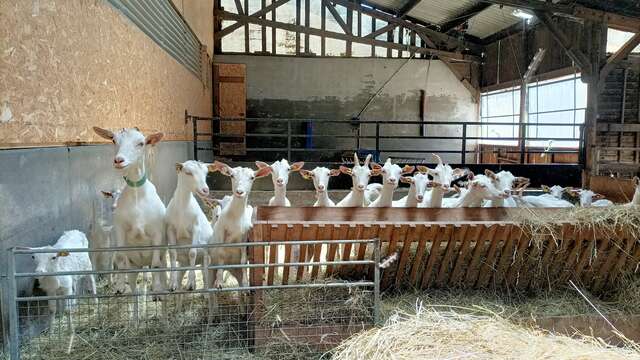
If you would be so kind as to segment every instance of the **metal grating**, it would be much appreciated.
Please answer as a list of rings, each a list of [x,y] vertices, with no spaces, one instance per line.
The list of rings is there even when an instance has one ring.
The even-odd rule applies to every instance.
[[[202,78],[201,63],[201,44],[196,36],[172,5],[169,0],[148,0],[144,1],[126,0],[108,0],[111,4],[128,18],[163,49],[200,79]]]

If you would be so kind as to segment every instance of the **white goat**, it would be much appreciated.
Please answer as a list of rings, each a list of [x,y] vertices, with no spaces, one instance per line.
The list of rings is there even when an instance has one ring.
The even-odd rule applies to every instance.
[[[633,178],[633,181],[635,188],[634,194],[632,200],[628,203],[624,205],[626,206],[636,206],[640,205],[640,180],[637,176]]]
[[[399,200],[393,201],[393,207],[417,207],[423,202],[424,198],[424,194],[430,182],[428,176],[419,172],[410,177],[406,176],[402,176],[400,179],[401,182],[411,184],[407,195]]]
[[[123,190],[114,213],[114,219],[112,232],[116,247],[133,246],[161,246],[166,244],[165,233],[165,207],[156,190],[155,186],[147,179],[148,175],[144,164],[145,152],[148,146],[152,146],[161,141],[163,133],[156,133],[146,137],[136,128],[122,129],[116,132],[100,128],[94,127],[94,131],[100,136],[113,142],[115,149],[113,165],[116,169],[122,171],[127,185]],[[131,269],[133,265],[138,268],[148,266],[159,268],[166,266],[160,249],[150,251],[136,251],[118,252],[115,257],[118,269]],[[163,291],[166,284],[166,272],[153,272],[153,291]],[[117,274],[115,288],[116,293],[123,293],[127,291],[127,286],[124,274]],[[137,286],[136,282],[138,273],[128,273],[128,286],[132,292],[137,293]]]
[[[596,193],[590,190],[580,189],[571,189],[567,191],[573,196],[578,196],[580,200],[580,207],[603,207],[612,206],[613,202],[604,198],[604,195]]]
[[[491,179],[489,177],[482,175],[474,176],[469,182],[467,189],[462,191],[459,198],[458,198],[453,202],[452,207],[482,207],[484,200],[497,200],[505,197],[504,193],[498,191],[493,184]]]
[[[330,177],[338,176],[340,174],[340,170],[336,169],[329,169],[325,167],[316,167],[311,171],[303,169],[300,170],[300,174],[304,179],[313,181],[314,186],[316,193],[316,201],[313,206],[316,207],[334,207],[335,203],[328,197],[328,185]]]
[[[108,210],[109,216],[105,217],[103,213],[98,214],[94,205],[93,212],[92,223],[90,224],[89,241],[90,248],[108,248],[113,246],[111,233],[112,229],[112,217],[113,211],[117,206],[118,199],[121,193],[121,189],[116,189],[112,191],[99,191],[104,199],[110,199],[113,201]],[[89,255],[95,270],[113,270],[113,252],[104,251],[106,252],[91,252]],[[105,210],[100,202],[100,210]]]
[[[528,178],[520,177],[515,177],[511,172],[502,170],[496,175],[492,170],[485,170],[485,175],[492,180],[492,183],[497,190],[502,196],[497,199],[487,201],[484,205],[484,207],[517,207],[518,205],[516,201],[511,196],[514,191],[516,192],[528,185],[530,181]],[[515,186],[517,190],[513,190]]]
[[[34,253],[32,256],[36,266],[35,272],[41,274],[71,271],[89,271],[93,270],[92,264],[89,256],[87,252],[68,252],[63,249],[88,248],[88,241],[84,233],[77,230],[65,231],[54,245],[34,248],[27,248],[34,250],[51,250],[51,252],[43,253]],[[48,296],[64,295],[65,296],[78,295],[82,294],[83,290],[87,290],[92,294],[96,295],[96,287],[93,275],[53,275],[51,276],[40,276],[37,278],[41,287]],[[55,315],[58,307],[56,300],[49,300],[48,304],[51,317]],[[69,299],[68,304],[75,304],[75,299]]]
[[[231,202],[222,210],[218,219],[213,227],[213,236],[211,242],[215,244],[228,243],[238,243],[246,241],[247,235],[252,226],[253,207],[248,204],[248,197],[255,179],[266,176],[272,171],[271,167],[262,167],[255,171],[249,168],[241,167],[232,168],[226,164],[216,161],[213,166],[222,174],[231,178],[233,196]],[[246,253],[243,249],[236,247],[228,248],[211,248],[209,252],[213,263],[217,265],[234,264],[244,264],[246,260]],[[230,269],[231,274],[236,278],[239,285],[244,286],[246,282],[244,269]],[[222,286],[222,271],[212,270],[210,278],[216,282],[215,286]]]
[[[193,194],[196,194],[201,197],[205,197],[210,193],[206,182],[206,178],[209,171],[215,171],[214,166],[190,160],[183,163],[176,163],[177,179],[177,185],[172,198],[167,208],[167,240],[169,245],[205,245],[209,243],[213,234],[212,227]],[[174,249],[170,250],[171,267],[177,267],[176,262],[183,266],[188,263],[190,267],[196,266],[198,258],[203,256],[207,249],[201,248],[194,248],[187,251]],[[175,271],[171,273],[170,291],[177,290],[182,282],[184,271]],[[188,290],[194,290],[196,286],[195,270],[189,270],[186,288]]]
[[[543,185],[541,186],[542,190],[546,193],[547,193],[557,199],[562,199],[563,195],[563,194],[568,188],[557,185],[550,187]]]
[[[403,168],[396,164],[392,164],[391,160],[389,157],[379,172],[382,174],[382,191],[376,199],[367,206],[372,207],[391,207],[393,204],[393,193],[399,184],[400,178],[403,174],[412,173],[415,169],[415,167],[407,165]]]
[[[372,170],[369,167],[371,161],[372,155],[368,153],[363,165],[360,165],[357,153],[354,153],[354,165],[352,169],[348,168],[345,166],[340,166],[340,171],[345,174],[352,176],[352,190],[340,201],[335,205],[338,207],[361,207],[366,206],[365,199],[365,193],[370,177],[378,175],[381,168],[377,163],[371,163]]]
[[[419,204],[418,207],[437,208],[443,207],[443,199],[444,195],[452,190],[450,186],[455,177],[460,176],[464,173],[464,169],[454,169],[448,164],[444,164],[440,156],[433,154],[433,157],[437,160],[437,164],[435,168],[431,169],[425,166],[418,166],[418,171],[424,174],[432,175],[432,189],[425,192],[425,201]]]
[[[270,165],[260,161],[256,161],[256,166],[259,168],[270,167],[274,189],[274,196],[269,201],[269,206],[279,206],[290,207],[291,203],[286,196],[286,189],[288,182],[290,173],[298,171],[304,166],[304,162],[296,162],[290,165],[286,159],[279,160]]]

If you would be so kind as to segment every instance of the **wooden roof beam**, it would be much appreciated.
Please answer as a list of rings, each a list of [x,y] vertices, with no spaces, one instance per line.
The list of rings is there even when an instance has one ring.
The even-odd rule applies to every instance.
[[[585,75],[591,75],[591,64],[587,56],[578,49],[572,43],[553,21],[549,13],[542,11],[535,11],[536,16],[547,28],[556,41],[557,41],[567,54],[579,67]]]
[[[473,17],[486,9],[493,5],[490,3],[484,3],[480,2],[466,9],[455,16],[450,20],[444,23],[441,27],[441,31],[445,33],[463,24]]]
[[[613,54],[609,56],[605,64],[600,71],[599,79],[602,86],[603,84],[609,74],[621,60],[628,56],[631,51],[637,47],[640,43],[640,33],[636,33],[633,37],[626,42],[620,49]]]

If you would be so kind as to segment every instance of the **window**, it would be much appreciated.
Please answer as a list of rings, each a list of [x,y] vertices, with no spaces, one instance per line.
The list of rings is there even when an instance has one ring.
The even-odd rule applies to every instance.
[[[530,147],[547,147],[551,141],[551,147],[574,148],[579,147],[580,127],[584,122],[587,99],[587,85],[582,83],[578,74],[550,80],[532,83],[528,85],[528,113],[527,140],[526,145]],[[509,89],[485,93],[481,97],[481,123],[489,123],[482,126],[481,143],[514,146],[518,144],[519,130],[520,86]]]
[[[620,49],[628,40],[632,38],[636,34],[629,32],[621,31],[609,28],[607,33],[607,37],[606,52],[609,53],[613,53]],[[640,45],[631,52],[634,53],[640,53]]]

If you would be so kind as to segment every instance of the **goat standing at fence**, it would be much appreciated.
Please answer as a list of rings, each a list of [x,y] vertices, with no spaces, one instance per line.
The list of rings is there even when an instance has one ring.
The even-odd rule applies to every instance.
[[[328,185],[330,177],[338,176],[341,172],[337,169],[329,169],[325,167],[315,167],[312,171],[301,169],[300,173],[303,178],[307,180],[312,180],[313,182],[316,193],[316,202],[312,205],[315,207],[334,207],[335,203],[328,197]]]
[[[209,243],[213,234],[212,227],[193,194],[196,194],[201,197],[206,197],[209,193],[209,188],[206,182],[208,172],[215,171],[214,165],[207,165],[197,161],[190,160],[183,163],[177,163],[176,168],[178,180],[174,194],[167,208],[167,240],[169,245],[205,245]],[[176,260],[180,267],[189,262],[190,267],[196,267],[198,257],[204,256],[205,248],[193,248],[188,251],[174,249],[170,250],[171,267],[176,267]],[[172,271],[169,290],[174,291],[178,289],[184,275],[183,271]],[[193,291],[196,287],[196,281],[195,270],[191,269],[188,273],[187,282],[185,289]]]
[[[489,178],[490,178],[494,187],[503,195],[499,199],[489,200],[482,206],[487,207],[517,207],[518,205],[516,201],[511,196],[514,191],[517,192],[521,189],[527,186],[530,182],[529,178],[519,177],[515,177],[510,171],[501,171],[497,174],[492,171],[487,169],[484,174]],[[513,190],[515,186],[516,190]]]
[[[444,164],[440,156],[432,154],[437,161],[436,167],[432,169],[425,166],[417,166],[419,172],[432,176],[432,187],[430,191],[426,191],[424,195],[425,199],[418,207],[437,208],[443,207],[443,201],[444,195],[451,191],[451,184],[454,180],[455,177],[463,175],[464,171],[463,169],[453,169],[449,164]]]
[[[380,194],[368,207],[391,207],[393,204],[393,194],[399,183],[400,177],[404,174],[412,173],[416,167],[407,165],[403,168],[396,164],[392,164],[391,160],[389,157],[380,170],[380,174],[382,174],[382,190]]]
[[[352,169],[348,168],[345,166],[340,166],[340,172],[352,176],[352,190],[340,201],[335,205],[338,207],[362,207],[367,205],[365,202],[365,192],[371,176],[377,176],[381,170],[381,166],[375,163],[371,163],[371,170],[369,166],[370,166],[372,155],[368,153],[363,165],[360,165],[357,153],[354,153],[354,164]]]
[[[54,245],[34,248],[26,248],[32,250],[52,250],[51,252],[41,253],[34,253],[32,256],[36,266],[35,272],[41,274],[72,271],[91,271],[93,268],[88,252],[68,252],[63,249],[88,249],[88,240],[84,233],[77,230],[65,231]],[[40,286],[48,296],[64,295],[65,296],[78,295],[82,294],[83,290],[87,290],[92,294],[96,295],[96,287],[95,280],[93,275],[55,275],[51,276],[40,276],[37,278]],[[48,300],[50,316],[55,316],[58,308],[57,300]],[[75,299],[69,299],[67,303],[71,305],[75,304]]]
[[[245,242],[252,225],[253,206],[248,205],[248,199],[254,180],[269,175],[271,167],[262,167],[255,171],[249,168],[241,167],[232,168],[226,164],[216,161],[213,166],[222,174],[231,178],[233,197],[229,204],[222,210],[218,219],[213,227],[213,236],[211,242],[215,244]],[[227,248],[211,248],[209,252],[213,265],[246,264],[246,251],[239,247],[229,247]],[[246,286],[245,269],[236,268],[228,270],[236,279],[240,286]],[[222,271],[212,270],[209,278],[215,281],[215,286],[222,286]]]
[[[640,205],[640,178],[636,176],[632,179],[635,188],[634,193],[632,200],[628,203],[625,204],[625,206],[636,206]]]
[[[584,189],[570,189],[567,190],[570,195],[579,198],[581,207],[605,207],[612,206],[613,202],[605,198],[605,196],[601,194],[598,194],[590,190]]]
[[[430,182],[428,176],[419,172],[410,177],[406,176],[402,176],[400,180],[402,182],[411,184],[407,195],[399,200],[393,202],[393,207],[408,207],[406,208],[416,207],[424,201],[424,194]]]
[[[289,207],[292,205],[286,195],[286,189],[288,182],[290,173],[299,171],[304,166],[304,162],[296,162],[290,165],[286,159],[281,159],[283,160],[277,161],[270,165],[260,161],[256,161],[256,165],[259,169],[269,167],[271,168],[272,179],[274,187],[274,196],[269,200],[268,205],[271,206],[280,206]]]
[[[474,176],[469,182],[466,189],[463,189],[460,195],[451,205],[451,207],[482,207],[484,201],[489,200],[497,200],[502,198],[506,195],[496,189],[489,177],[483,175]]]
[[[159,246],[166,245],[165,228],[165,217],[166,209],[156,190],[155,186],[149,181],[145,161],[146,149],[160,142],[163,137],[163,133],[155,133],[145,137],[137,128],[122,129],[116,132],[100,128],[94,127],[94,131],[100,136],[113,142],[115,149],[113,164],[114,168],[124,173],[123,177],[127,185],[123,190],[114,213],[112,232],[116,247],[135,246]],[[118,269],[131,269],[132,265],[138,268],[149,266],[156,268],[161,268],[166,266],[159,248],[152,251],[135,251],[117,252],[116,257],[116,262]],[[116,293],[123,293],[127,291],[127,283],[132,292],[137,293],[137,281],[138,273],[128,273],[128,282],[124,274],[117,274],[115,288]],[[153,282],[153,291],[163,291],[166,285],[166,272],[154,272],[152,276]]]

